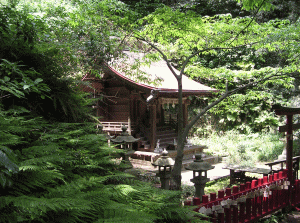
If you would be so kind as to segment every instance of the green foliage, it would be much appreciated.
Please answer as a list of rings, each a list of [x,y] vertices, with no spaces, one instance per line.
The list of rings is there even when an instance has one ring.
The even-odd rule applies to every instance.
[[[99,8],[105,16],[109,17],[111,21],[113,21],[117,24],[122,26],[123,27],[129,26],[129,27],[139,18],[139,14],[137,11],[139,10],[134,10],[124,3],[120,1],[116,0],[104,0],[99,3]]]
[[[205,151],[215,155],[222,156],[227,156],[226,163],[231,164],[245,166],[254,166],[258,162],[271,161],[277,159],[282,152],[284,147],[284,143],[280,140],[282,136],[278,134],[270,133],[263,133],[241,134],[236,131],[229,131],[223,134],[219,134],[215,133],[207,138],[194,138],[195,143],[203,144],[208,146],[208,150]]]
[[[145,25],[142,32],[136,33],[137,37],[145,39],[150,42],[154,42],[165,56],[165,60],[173,62],[181,69],[186,67],[185,72],[198,81],[220,90],[220,94],[214,96],[219,96],[229,90],[235,89],[253,82],[259,82],[266,77],[270,79],[262,82],[257,86],[251,86],[251,89],[245,89],[224,100],[211,110],[212,114],[218,119],[222,130],[239,129],[244,133],[254,131],[267,131],[279,125],[278,118],[270,111],[273,103],[284,103],[291,96],[290,89],[294,88],[295,76],[292,72],[297,72],[297,65],[298,57],[287,57],[287,52],[293,52],[298,54],[298,48],[295,44],[293,37],[283,34],[289,21],[277,20],[259,24],[247,17],[241,17],[233,18],[230,14],[200,17],[191,12],[184,13],[165,7],[157,10],[140,21]],[[195,115],[200,113],[203,107],[194,109]],[[212,103],[219,98],[208,100]],[[297,25],[289,26],[289,30],[292,26],[297,30]],[[285,40],[279,39],[284,36]],[[283,67],[278,70],[278,66]]]
[[[16,163],[16,156],[13,152],[12,150],[11,150],[7,147],[2,146],[0,149],[0,173],[0,183],[2,187],[3,188],[7,186],[11,186],[12,184],[11,176],[19,171],[19,169]]]
[[[243,8],[247,9],[248,10],[258,9],[260,10],[264,9],[265,10],[270,10],[272,5],[272,0],[238,0],[238,2],[242,2],[243,6]]]
[[[7,138],[5,145],[1,143],[1,167],[0,171],[1,177],[1,211],[8,210],[0,222],[10,221],[21,222],[122,222],[135,222],[131,220],[142,216],[145,222],[163,222],[167,221],[184,222],[192,218],[191,211],[180,207],[180,192],[165,191],[154,188],[150,184],[135,180],[132,175],[118,171],[121,166],[116,165],[113,160],[115,155],[122,151],[108,146],[105,138],[100,134],[96,134],[95,124],[89,123],[50,123],[43,120],[31,117],[20,111],[16,113],[19,118],[15,120],[11,112],[1,111],[2,117],[11,121],[4,123],[7,128],[1,129],[0,135],[6,134]],[[26,141],[23,140],[26,135]]]
[[[0,63],[0,80],[1,84],[0,93],[0,99],[5,109],[13,106],[21,106],[49,119],[55,119],[66,120],[66,118],[70,120],[78,120],[86,118],[85,112],[88,111],[84,107],[80,108],[80,106],[87,105],[89,102],[76,92],[77,88],[74,80],[67,77],[68,73],[72,70],[71,61],[66,61],[66,54],[70,49],[62,43],[57,45],[57,40],[50,41],[43,38],[39,35],[52,31],[47,28],[47,23],[39,18],[35,18],[26,12],[29,10],[19,11],[15,8],[3,5],[0,9],[1,35],[5,38],[1,38]]]
[[[215,180],[210,181],[206,183],[205,192],[205,194],[216,193],[218,193],[218,191],[228,187],[230,185],[230,181],[229,177],[225,177],[227,178],[222,178]]]
[[[99,69],[102,61],[107,61],[119,50],[117,41],[109,39],[114,35],[118,36],[118,30],[110,30],[114,26],[102,15],[113,9],[117,20],[122,15],[129,16],[123,20],[125,25],[132,16],[131,10],[117,1],[88,2],[80,1],[60,1],[19,1],[11,5],[1,6],[0,13],[1,33],[0,60],[0,140],[0,185],[1,189],[0,198],[1,222],[131,222],[142,217],[144,222],[163,222],[170,221],[185,222],[193,218],[192,210],[180,208],[180,197],[178,192],[166,192],[153,188],[150,184],[137,181],[132,175],[120,172],[124,165],[114,162],[122,151],[107,145],[106,138],[97,132],[95,123],[83,122],[89,120],[86,107],[89,103],[85,95],[79,92],[78,86],[80,77],[87,72],[94,72],[101,76]],[[120,6],[129,11],[124,14],[116,8]]]
[[[40,94],[41,98],[45,98],[45,95],[50,91],[49,87],[45,84],[41,83],[43,79],[39,77],[42,75],[33,70],[27,70],[23,71],[21,70],[23,66],[18,64],[10,62],[3,58],[0,66],[1,77],[0,82],[1,83],[0,90],[1,98],[14,96],[18,98],[24,98],[25,94],[34,93]]]
[[[295,78],[298,74],[299,54],[298,34],[300,24],[280,19],[263,23],[259,23],[247,17],[238,17],[237,13],[214,15],[221,7],[217,0],[208,2],[216,8],[204,9],[202,16],[197,15],[201,1],[185,2],[147,1],[147,5],[140,1],[130,1],[134,8],[116,0],[31,1],[21,0],[0,7],[0,13],[0,159],[0,202],[1,222],[134,222],[133,218],[145,222],[178,222],[199,221],[190,209],[180,207],[180,192],[157,190],[149,184],[138,181],[131,175],[120,172],[123,164],[116,164],[115,159],[121,151],[108,146],[104,136],[96,132],[95,124],[86,122],[89,118],[86,107],[90,102],[78,88],[82,76],[89,72],[101,76],[101,63],[117,56],[122,49],[123,37],[130,34],[123,31],[133,32],[135,36],[154,42],[163,51],[170,61],[182,68],[186,58],[194,53],[195,57],[188,61],[186,73],[196,80],[201,81],[224,92],[226,81],[230,90],[269,75],[273,78],[252,90],[244,90],[226,100],[213,112],[215,116],[206,119],[224,123],[223,129],[237,128],[246,133],[271,129],[280,122],[270,112],[271,104],[275,102],[285,102],[296,93],[297,89]],[[261,138],[255,134],[239,136],[231,132],[218,144],[203,143],[221,154],[231,154],[231,161],[249,164],[258,160],[262,161],[272,159],[281,152],[282,143],[278,142],[279,136],[262,135]],[[250,0],[244,0],[243,7],[247,9],[268,9],[270,1]],[[157,53],[148,57],[158,59]],[[187,10],[188,6],[195,11]],[[165,7],[164,3],[173,7]],[[234,141],[239,143],[233,147]]]

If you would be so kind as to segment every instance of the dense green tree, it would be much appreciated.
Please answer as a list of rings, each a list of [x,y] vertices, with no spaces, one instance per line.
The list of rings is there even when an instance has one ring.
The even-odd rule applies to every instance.
[[[299,50],[297,42],[297,34],[299,27],[297,23],[292,24],[295,20],[283,20],[289,16],[283,14],[278,21],[263,16],[264,11],[278,10],[280,6],[277,1],[265,0],[245,0],[231,3],[235,5],[234,9],[238,8],[243,13],[238,16],[237,10],[230,14],[220,14],[214,15],[212,11],[197,11],[197,4],[207,4],[220,3],[220,5],[214,4],[215,13],[225,13],[229,6],[219,1],[175,1],[169,4],[172,7],[158,7],[152,3],[166,4],[164,1],[149,1],[147,5],[152,4],[150,9],[144,9],[137,7],[138,14],[136,18],[152,12],[144,18],[139,19],[137,23],[132,24],[131,20],[125,16],[121,22],[113,16],[106,14],[114,23],[128,31],[137,39],[147,42],[155,51],[149,58],[161,58],[166,61],[178,82],[179,98],[179,114],[181,114],[181,75],[186,72],[196,79],[201,80],[220,90],[220,97],[212,100],[210,104],[201,110],[196,111],[196,114],[187,127],[182,129],[182,116],[179,115],[179,129],[178,142],[179,150],[174,170],[174,175],[179,186],[184,141],[189,131],[199,118],[216,105],[220,104],[214,112],[218,115],[223,114],[220,121],[225,120],[226,125],[239,126],[244,132],[248,125],[243,125],[251,122],[250,129],[255,130],[261,130],[263,125],[274,126],[278,125],[278,120],[265,112],[270,108],[272,103],[285,100],[289,90],[295,83],[294,77],[297,76],[298,56]],[[126,15],[130,12],[135,15],[134,10],[122,5],[121,12],[114,8],[118,14]],[[176,66],[181,71],[180,76],[174,73],[171,64]],[[123,1],[132,5],[138,6],[138,1]],[[109,1],[114,3],[112,7],[116,7],[118,1]],[[250,11],[250,13],[242,11],[239,7]],[[239,17],[250,14],[254,15],[251,17]],[[233,94],[237,94],[228,100],[226,98]],[[247,90],[250,86],[255,90]],[[259,111],[262,107],[265,111]],[[250,115],[250,119],[246,116]]]
[[[159,9],[141,20],[141,24],[147,24],[135,33],[135,37],[148,43],[156,52],[157,57],[160,57],[166,61],[178,82],[179,102],[179,113],[178,154],[175,160],[175,166],[173,172],[173,176],[177,183],[180,187],[181,169],[183,154],[184,141],[189,131],[199,118],[214,106],[218,104],[231,95],[237,92],[257,85],[269,87],[272,86],[282,86],[289,89],[292,85],[293,78],[285,78],[297,72],[298,57],[293,55],[298,55],[299,51],[295,34],[299,28],[298,24],[291,25],[287,27],[288,22],[282,21],[272,21],[265,23],[257,23],[254,18],[234,18],[230,15],[218,15],[211,17],[200,17],[191,12],[182,12],[166,7]],[[200,111],[192,118],[190,123],[183,130],[182,121],[182,90],[181,75],[185,72],[185,68],[192,65],[203,70],[202,75],[206,72],[206,79],[211,75],[216,76],[222,81],[225,87],[222,95]],[[251,49],[247,52],[264,50],[277,54],[280,58],[280,68],[276,67],[259,66],[258,68],[251,68],[252,61],[246,58],[245,60],[234,60],[227,63],[233,67],[238,67],[238,70],[227,68],[226,65],[211,69],[203,67],[200,62],[203,55],[234,54],[234,51],[241,51]],[[258,5],[257,13],[260,8],[270,8],[267,1],[259,1],[255,3],[252,1],[244,1],[244,8],[253,8]],[[259,99],[263,100],[271,94],[267,92],[262,93],[249,94],[245,97],[240,96],[235,98],[241,101],[251,97],[255,100]],[[273,125],[277,125],[276,120],[272,119],[258,120],[250,120],[253,122],[264,122]],[[180,69],[179,75],[174,72],[171,65],[171,61],[175,61]],[[253,104],[248,107],[254,109],[260,105]],[[237,106],[232,102],[228,110]],[[286,32],[287,29],[292,29],[294,32]],[[292,57],[287,57],[288,53]]]
[[[108,145],[105,137],[97,131],[96,123],[91,123],[85,108],[87,101],[76,87],[77,83],[76,75],[97,71],[97,63],[110,58],[114,52],[115,42],[109,42],[109,33],[102,38],[101,27],[97,25],[106,19],[100,17],[87,17],[100,10],[94,5],[76,1],[78,5],[73,5],[68,1],[36,1],[31,5],[27,5],[25,0],[16,5],[1,6],[0,11],[1,26],[0,94],[0,207],[1,215],[0,222],[140,222],[142,218],[144,222],[199,222],[192,210],[180,207],[180,192],[158,190],[150,184],[135,179],[132,175],[120,172],[128,167],[122,162],[116,162],[122,151]]]

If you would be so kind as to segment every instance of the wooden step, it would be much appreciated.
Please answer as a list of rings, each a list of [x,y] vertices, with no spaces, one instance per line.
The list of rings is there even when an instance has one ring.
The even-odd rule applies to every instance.
[[[174,130],[169,128],[170,127],[160,127],[156,135],[157,141],[159,138],[160,142],[160,147],[165,148],[169,145],[171,144],[172,146],[174,143],[174,139],[177,140],[177,134]]]

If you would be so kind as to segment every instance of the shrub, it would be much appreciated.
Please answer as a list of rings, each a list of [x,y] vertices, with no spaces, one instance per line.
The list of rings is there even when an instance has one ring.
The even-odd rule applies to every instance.
[[[228,131],[223,134],[219,134],[215,133],[206,138],[199,139],[194,137],[193,142],[197,144],[203,144],[208,146],[208,149],[204,151],[215,155],[222,156],[228,156],[226,163],[230,164],[235,164],[247,166],[253,166],[256,162],[271,161],[275,159],[282,153],[284,146],[283,142],[280,134],[270,133],[241,134],[236,131]]]

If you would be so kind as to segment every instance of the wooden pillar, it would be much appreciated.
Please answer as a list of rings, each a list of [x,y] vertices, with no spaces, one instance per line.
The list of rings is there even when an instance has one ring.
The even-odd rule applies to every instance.
[[[292,184],[294,180],[293,179],[293,142],[293,115],[287,115],[287,121],[286,119],[287,129],[288,127],[287,131],[286,140],[287,140],[286,147],[287,145],[286,151],[287,153],[286,162],[288,173],[288,179]]]
[[[130,118],[132,122],[136,123],[137,121],[137,95],[136,93],[132,93],[130,96]]]
[[[131,135],[132,132],[131,121],[130,117],[128,117],[128,130],[127,130],[129,135]]]
[[[150,112],[150,147],[151,151],[154,151],[156,143],[156,104],[154,103],[150,105],[149,104]]]
[[[157,108],[157,118],[158,120],[159,118],[158,123],[161,124],[161,120],[162,112],[161,105],[162,104],[158,103]]]
[[[101,116],[99,102],[99,100],[97,100],[96,103],[96,115],[97,117]]]
[[[165,123],[165,119],[164,115],[165,117],[163,105],[164,104],[160,104],[161,113],[161,117],[160,122],[162,125]]]

